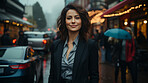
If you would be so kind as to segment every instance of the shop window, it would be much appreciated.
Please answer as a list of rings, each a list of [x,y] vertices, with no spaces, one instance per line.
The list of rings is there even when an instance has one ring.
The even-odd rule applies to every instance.
[[[137,37],[139,37],[139,32],[140,30],[146,39],[147,39],[147,23],[144,23],[145,19],[141,19],[137,21]]]
[[[113,21],[111,19],[109,22],[109,28],[113,28]]]

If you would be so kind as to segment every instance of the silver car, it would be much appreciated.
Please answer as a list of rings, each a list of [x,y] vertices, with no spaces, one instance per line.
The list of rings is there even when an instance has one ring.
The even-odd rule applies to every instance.
[[[33,49],[36,50],[47,52],[51,51],[50,50],[51,41],[47,34],[44,32],[34,32],[30,31],[28,32],[24,32],[24,36],[25,34],[28,38],[28,44],[30,47],[31,45]]]

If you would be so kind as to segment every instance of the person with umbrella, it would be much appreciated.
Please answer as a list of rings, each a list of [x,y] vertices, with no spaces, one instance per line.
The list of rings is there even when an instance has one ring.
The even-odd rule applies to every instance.
[[[120,29],[116,29],[105,32],[105,35],[110,36],[115,38],[120,39],[120,41],[116,46],[114,49],[117,51],[113,51],[115,52],[112,54],[116,56],[113,56],[117,58],[114,60],[118,60],[115,62],[120,62],[117,64],[115,64],[115,83],[117,83],[118,74],[119,70],[119,66],[121,69],[121,75],[122,83],[126,83],[126,67],[127,65],[129,70],[130,70],[133,82],[133,83],[137,83],[137,69],[136,64],[134,58],[136,49],[134,37],[132,30],[130,27],[126,27],[125,30]]]

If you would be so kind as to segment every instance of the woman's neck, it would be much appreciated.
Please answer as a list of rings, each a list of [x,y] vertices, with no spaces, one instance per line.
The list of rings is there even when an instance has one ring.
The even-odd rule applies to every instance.
[[[70,32],[68,33],[69,35],[68,43],[73,43],[73,42],[76,38],[78,36],[79,32]]]

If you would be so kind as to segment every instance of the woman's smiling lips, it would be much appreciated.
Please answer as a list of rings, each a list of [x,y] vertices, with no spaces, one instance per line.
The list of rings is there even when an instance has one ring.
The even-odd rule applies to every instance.
[[[77,27],[77,25],[69,25],[73,28]]]

